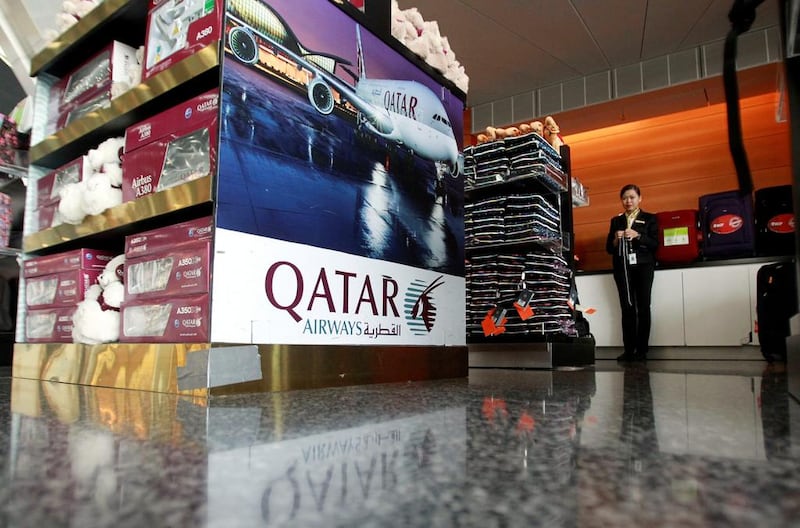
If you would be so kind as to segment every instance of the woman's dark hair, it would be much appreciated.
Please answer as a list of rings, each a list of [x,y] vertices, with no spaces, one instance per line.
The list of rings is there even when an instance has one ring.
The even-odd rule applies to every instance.
[[[629,190],[634,190],[638,196],[641,196],[641,192],[639,187],[637,185],[633,184],[628,184],[624,186],[623,186],[620,192],[620,198],[622,198],[625,192]]]

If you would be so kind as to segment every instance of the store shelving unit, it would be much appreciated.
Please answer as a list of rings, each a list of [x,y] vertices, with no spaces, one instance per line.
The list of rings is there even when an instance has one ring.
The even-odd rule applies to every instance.
[[[115,343],[96,345],[65,343],[42,344],[24,343],[24,324],[18,324],[12,374],[17,377],[203,396],[241,392],[267,391],[466,375],[466,348],[443,346],[376,346],[213,343]],[[225,49],[221,40],[161,72],[113,100],[109,107],[85,115],[53,134],[44,134],[50,87],[84,58],[114,38],[137,48],[144,43],[148,1],[134,0],[106,0],[98,9],[72,27],[32,60],[31,73],[39,78],[34,96],[35,118],[29,168],[20,172],[34,182],[51,170],[78,157],[108,138],[121,135],[129,126],[220,85]],[[26,218],[22,248],[22,259],[85,247],[100,247],[121,253],[125,235],[215,214],[217,182],[226,175],[215,173],[87,217],[80,225],[63,224],[39,231],[32,218]],[[27,192],[26,211],[36,208],[35,191]],[[26,313],[24,295],[19,296],[18,316],[23,323]],[[25,291],[24,278],[20,281],[20,293]]]
[[[585,196],[576,196],[571,192],[572,186],[570,171],[570,151],[568,146],[563,146],[559,154],[563,171],[548,164],[533,167],[529,173],[506,175],[497,181],[467,188],[466,203],[489,197],[507,198],[522,194],[541,196],[557,210],[560,222],[558,238],[530,238],[522,241],[473,244],[467,246],[467,259],[479,255],[496,255],[501,258],[515,256],[521,258],[530,254],[556,255],[564,259],[573,274],[573,238],[572,208],[589,201]],[[539,331],[532,325],[522,332],[486,336],[482,334],[480,325],[484,310],[490,308],[482,297],[468,306],[467,323],[471,367],[547,368],[585,365],[594,363],[594,345],[592,340],[565,333],[548,331]],[[509,296],[509,291],[498,285],[497,301]],[[511,312],[509,319],[518,317]],[[567,295],[563,295],[566,306]],[[505,225],[506,229],[513,226]]]

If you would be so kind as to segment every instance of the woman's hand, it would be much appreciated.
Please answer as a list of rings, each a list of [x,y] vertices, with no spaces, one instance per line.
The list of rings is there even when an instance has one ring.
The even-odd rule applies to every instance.
[[[622,232],[622,236],[624,236],[629,241],[637,238],[640,236],[639,233],[631,228],[628,228]]]

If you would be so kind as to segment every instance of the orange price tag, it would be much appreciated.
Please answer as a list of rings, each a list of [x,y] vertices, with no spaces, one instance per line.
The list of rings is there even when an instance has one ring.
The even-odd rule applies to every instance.
[[[530,305],[523,307],[516,303],[513,304],[518,313],[522,321],[524,321],[534,316],[534,312],[532,306]]]
[[[507,321],[507,317],[502,317],[498,323],[495,322],[495,316],[494,318],[495,309],[491,309],[482,321],[481,325],[485,336],[494,336],[499,335],[506,331],[505,325]]]

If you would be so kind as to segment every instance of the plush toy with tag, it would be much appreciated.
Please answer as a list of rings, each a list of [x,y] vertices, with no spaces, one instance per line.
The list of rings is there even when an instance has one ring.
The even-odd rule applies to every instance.
[[[123,283],[125,258],[124,254],[115,257],[107,264],[103,272],[98,278],[98,283],[93,285],[87,290],[84,300],[79,303],[73,318],[73,342],[91,344],[114,342],[119,341],[120,323],[119,307],[124,297],[124,287]]]

